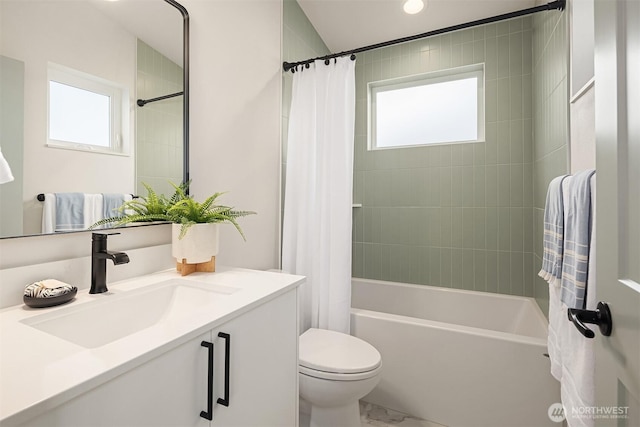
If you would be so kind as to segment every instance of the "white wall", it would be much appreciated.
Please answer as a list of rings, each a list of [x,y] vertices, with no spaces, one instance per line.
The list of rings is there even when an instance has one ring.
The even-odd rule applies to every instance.
[[[592,84],[571,99],[570,108],[570,152],[571,166],[570,171],[573,174],[586,169],[594,169],[596,165],[595,113],[595,86]]]
[[[217,262],[221,264],[261,269],[278,267],[279,261],[279,187],[281,80],[281,50],[282,6],[280,0],[183,0],[183,4],[190,13],[191,33],[190,164],[193,194],[199,200],[217,191],[229,191],[222,197],[221,202],[239,209],[257,211],[257,215],[241,218],[240,223],[247,237],[246,243],[231,225],[222,227],[221,247]]]
[[[135,105],[136,38],[88,5],[79,2],[2,0],[1,54],[25,62],[24,171],[23,202],[25,209],[24,234],[40,233],[42,203],[35,200],[36,194],[51,192],[77,192],[98,193],[119,192],[134,193],[134,164],[133,151],[126,157],[46,147],[47,131],[47,62],[52,62],[115,82],[129,88],[130,105]],[[129,125],[131,142],[133,129],[133,115],[132,111]]]
[[[570,94],[570,147],[571,173],[575,174],[582,170],[595,168],[595,94],[594,71],[594,0],[570,0],[568,4],[570,15],[570,67],[571,71]]]

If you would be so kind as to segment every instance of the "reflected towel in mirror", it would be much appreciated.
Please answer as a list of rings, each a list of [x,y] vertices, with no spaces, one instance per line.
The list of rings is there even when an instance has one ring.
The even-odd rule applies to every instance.
[[[2,184],[10,182],[14,180],[14,176],[12,174],[11,168],[6,160],[3,155],[1,149],[0,150],[0,184]]]
[[[110,194],[68,193],[46,193],[44,199],[42,221],[42,233],[49,233],[87,229],[92,225],[104,218],[114,216],[118,212],[113,210],[118,208],[126,201],[132,200],[131,194],[118,193]],[[71,219],[69,214],[64,212],[70,205],[74,211],[75,219]],[[74,203],[72,204],[68,201],[71,199],[69,195],[75,195],[73,199]],[[62,197],[67,202],[61,203],[57,200]],[[62,220],[59,219],[59,215],[62,215]]]
[[[55,232],[81,230],[85,228],[85,223],[84,219],[85,215],[85,195],[82,193],[56,193],[56,211]],[[91,207],[88,211],[92,211]]]

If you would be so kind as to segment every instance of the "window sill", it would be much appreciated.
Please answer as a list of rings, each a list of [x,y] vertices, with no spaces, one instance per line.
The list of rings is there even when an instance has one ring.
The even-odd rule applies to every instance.
[[[63,149],[68,150],[85,152],[98,154],[119,156],[124,157],[128,157],[131,155],[127,152],[122,152],[114,151],[109,149],[98,147],[79,144],[56,142],[49,141],[46,146],[50,148]]]

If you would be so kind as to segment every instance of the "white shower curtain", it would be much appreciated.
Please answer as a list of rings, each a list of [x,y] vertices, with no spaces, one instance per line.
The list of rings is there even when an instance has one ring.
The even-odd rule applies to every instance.
[[[301,289],[301,331],[314,327],[348,333],[350,329],[353,157],[355,106],[355,62],[346,57],[326,65],[322,59],[294,74],[288,136],[282,255],[282,267],[285,271],[306,276],[307,280]]]

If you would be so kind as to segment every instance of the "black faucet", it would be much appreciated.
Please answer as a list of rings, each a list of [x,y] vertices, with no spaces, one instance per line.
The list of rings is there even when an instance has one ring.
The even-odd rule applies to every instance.
[[[119,233],[92,233],[92,260],[91,285],[90,294],[103,293],[108,291],[106,284],[106,260],[109,259],[113,261],[114,265],[126,264],[130,261],[127,253],[107,250],[107,237],[111,234],[121,234]]]

